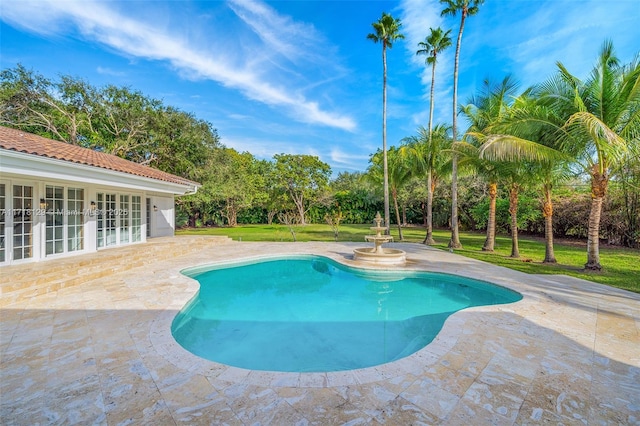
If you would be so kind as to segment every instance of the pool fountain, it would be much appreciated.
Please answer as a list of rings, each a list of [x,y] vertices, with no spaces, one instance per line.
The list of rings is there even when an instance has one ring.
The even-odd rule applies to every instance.
[[[403,250],[382,247],[382,244],[393,241],[393,237],[389,235],[382,235],[382,231],[387,228],[381,225],[382,219],[378,211],[374,219],[375,226],[369,228],[377,234],[373,235],[366,235],[364,240],[375,243],[373,248],[358,248],[354,249],[354,260],[383,265],[397,265],[406,263],[406,254]]]

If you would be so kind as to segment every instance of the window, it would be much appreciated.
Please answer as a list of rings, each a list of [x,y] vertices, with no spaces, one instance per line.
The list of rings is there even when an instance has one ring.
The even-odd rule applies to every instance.
[[[33,241],[33,217],[32,213],[33,203],[33,187],[25,185],[13,185],[13,260],[18,260],[30,258],[34,255],[32,249]]]
[[[65,198],[65,187],[59,186],[48,185],[45,187],[46,217],[46,227],[45,250],[46,256],[68,252],[82,250],[84,247],[83,234],[83,224],[84,190],[79,188],[66,188],[66,201]]]
[[[66,217],[68,222],[67,225],[67,251],[69,252],[83,250],[84,246],[83,232],[84,228],[83,224],[84,202],[84,190],[77,188],[68,188],[67,193],[67,212]]]
[[[146,198],[146,236],[149,237],[151,236],[151,200],[150,198]]]
[[[128,243],[141,241],[141,231],[142,227],[141,218],[141,197],[129,194],[119,194],[97,193],[96,213],[97,235],[97,247],[99,248]]]
[[[142,222],[141,221],[141,196],[132,196],[131,209],[131,218],[132,238],[132,242],[138,242],[142,240],[141,235]]]
[[[120,195],[120,209],[118,210],[118,214],[120,223],[119,236],[119,243],[128,243],[130,240],[130,216],[129,195]]]
[[[46,255],[64,253],[64,187],[54,186],[47,185],[45,189],[46,213]]]
[[[6,249],[5,245],[6,229],[5,231],[6,223],[6,186],[4,183],[0,183],[0,263],[4,263],[7,259],[6,258]]]
[[[97,247],[107,247],[117,244],[116,235],[117,226],[116,225],[117,218],[116,201],[116,194],[98,193],[97,196]]]

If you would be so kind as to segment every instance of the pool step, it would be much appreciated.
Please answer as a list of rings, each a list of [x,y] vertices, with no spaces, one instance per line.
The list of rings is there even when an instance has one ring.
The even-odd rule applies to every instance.
[[[7,306],[18,300],[56,291],[68,287],[74,286],[118,272],[135,268],[160,260],[175,258],[197,252],[214,245],[225,244],[233,240],[223,236],[177,236],[150,239],[145,243],[101,250],[97,252],[24,264],[0,267],[0,306]]]

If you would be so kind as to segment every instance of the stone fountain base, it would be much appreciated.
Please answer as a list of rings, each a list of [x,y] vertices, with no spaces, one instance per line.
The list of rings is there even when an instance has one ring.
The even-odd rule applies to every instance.
[[[381,226],[382,219],[378,211],[375,217],[374,222],[376,226],[369,228],[377,233],[373,235],[364,236],[366,241],[375,243],[373,248],[360,248],[354,249],[354,260],[362,261],[374,264],[383,265],[397,265],[406,263],[406,253],[402,250],[386,248],[382,247],[383,243],[393,242],[393,237],[389,235],[382,235],[382,231],[386,229],[386,227]]]
[[[398,265],[406,263],[406,254],[403,250],[388,248],[381,248],[377,250],[374,248],[356,248],[354,251],[354,260],[362,261],[374,264],[383,265]]]

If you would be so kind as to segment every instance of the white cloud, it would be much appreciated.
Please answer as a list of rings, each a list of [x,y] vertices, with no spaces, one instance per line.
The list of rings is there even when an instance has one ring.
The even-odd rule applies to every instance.
[[[342,167],[347,166],[352,166],[356,163],[365,163],[368,161],[369,155],[355,154],[350,154],[344,151],[339,148],[334,147],[329,151],[329,156],[332,163],[335,163]]]
[[[418,43],[423,42],[430,33],[431,28],[435,29],[440,27],[445,31],[449,29],[439,14],[443,7],[438,0],[402,0],[400,5],[407,59],[411,67],[420,70],[420,79],[423,90],[424,108],[411,115],[412,121],[416,126],[422,125],[427,126],[429,114],[429,102],[432,76],[431,67],[425,64],[426,57],[422,55],[418,56],[415,52],[419,49]],[[434,97],[434,123],[451,122],[451,98],[453,66],[455,51],[455,38],[457,34],[457,27],[451,28],[452,46],[439,56],[436,66]]]
[[[229,0],[228,4],[235,14],[245,22],[266,45],[268,49],[284,56],[294,62],[302,58],[314,61],[318,59],[316,46],[326,44],[323,36],[316,31],[313,25],[293,21],[290,17],[281,15],[267,4],[253,0]]]
[[[92,1],[58,1],[54,0],[34,1],[25,0],[20,2],[3,2],[3,19],[13,25],[44,35],[59,34],[68,30],[68,24],[74,24],[85,38],[96,41],[127,55],[154,60],[167,61],[185,74],[213,80],[225,86],[239,91],[247,98],[276,107],[283,107],[297,120],[312,124],[318,124],[353,131],[356,127],[355,121],[350,117],[322,109],[317,102],[309,100],[289,86],[272,84],[279,76],[264,76],[266,67],[257,67],[251,62],[255,57],[237,58],[233,52],[225,51],[224,46],[203,47],[190,44],[186,36],[177,31],[171,31],[155,24],[120,13],[109,3],[100,3]],[[252,14],[245,14],[245,22],[251,22],[251,27],[260,34],[262,39],[271,45],[277,45],[280,53],[292,57],[297,54],[292,43],[278,41],[278,34],[287,34],[294,38],[306,27],[279,16],[266,5],[254,1],[238,0],[233,3],[237,10],[241,7]],[[277,21],[279,25],[278,33],[266,33],[267,23]]]
[[[262,138],[258,137],[232,136],[231,137],[225,136],[221,142],[226,146],[234,149],[240,152],[249,152],[257,158],[271,160],[274,155],[284,153],[295,155],[310,155],[317,156],[323,161],[327,161],[323,157],[322,152],[313,146],[309,145],[305,145],[281,139],[271,139],[267,137]]]
[[[638,47],[640,10],[636,2],[632,1],[605,2],[600,0],[588,0],[580,3],[580,12],[575,13],[576,3],[569,1],[555,1],[545,2],[542,7],[530,9],[529,13],[523,14],[516,11],[506,11],[512,19],[500,21],[500,25],[482,27],[482,41],[475,49],[493,49],[499,52],[509,61],[515,77],[521,80],[525,86],[543,81],[555,72],[557,60],[561,62],[573,73],[580,78],[586,77],[595,61],[598,52],[605,38],[613,39],[615,47],[630,48],[634,50],[630,51],[623,49],[622,54],[636,54]],[[629,61],[630,57],[620,57]]]
[[[107,75],[116,76],[120,77],[126,75],[123,71],[119,71],[111,69],[107,67],[97,66],[96,71],[100,74]]]
[[[439,12],[442,8],[441,4],[436,0],[404,0],[400,2],[401,13],[400,18],[402,22],[402,32],[405,36],[405,46],[411,62],[418,66],[424,66],[424,56],[417,56],[418,43],[423,41],[429,34],[431,28],[436,28],[442,25],[442,19]]]
[[[228,114],[228,117],[231,119],[235,120],[239,120],[243,121],[249,119],[251,119],[251,116],[242,114],[234,113],[230,114]]]

